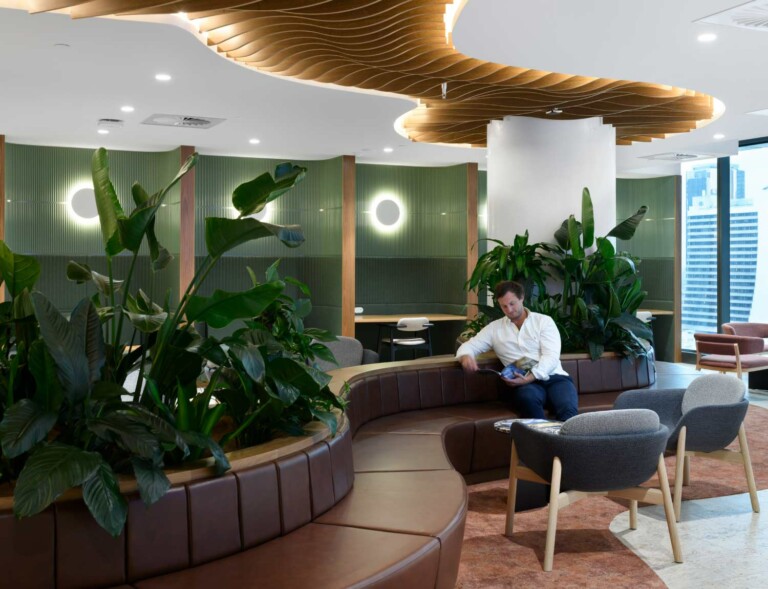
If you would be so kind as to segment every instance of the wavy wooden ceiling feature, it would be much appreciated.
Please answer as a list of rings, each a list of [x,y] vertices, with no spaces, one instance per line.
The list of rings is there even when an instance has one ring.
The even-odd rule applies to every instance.
[[[668,134],[690,131],[713,117],[713,97],[690,90],[647,83],[570,75],[498,64],[471,58],[455,50],[447,39],[444,17],[449,0],[164,0],[92,0],[76,2],[69,0],[28,0],[31,12],[67,9],[74,18],[114,15],[143,15],[185,12],[207,36],[207,42],[228,58],[266,72],[305,80],[397,94],[419,99],[420,105],[403,119],[404,127],[411,140],[434,143],[485,145],[488,122],[510,115],[552,118],[545,113],[555,107],[562,110],[559,119],[578,119],[598,116],[616,128],[618,144],[662,138]]]

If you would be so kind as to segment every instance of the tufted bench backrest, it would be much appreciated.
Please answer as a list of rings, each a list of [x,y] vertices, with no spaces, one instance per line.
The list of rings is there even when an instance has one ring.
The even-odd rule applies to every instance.
[[[354,478],[350,429],[345,426],[335,438],[317,443],[303,451],[237,472],[174,487],[156,504],[147,509],[138,496],[129,497],[128,519],[124,532],[117,538],[112,538],[95,523],[81,500],[61,501],[37,516],[18,520],[9,512],[0,512],[0,568],[2,575],[0,586],[18,589],[46,587],[62,589],[115,586],[187,568],[242,551],[286,534],[308,523],[328,510],[350,491]]]

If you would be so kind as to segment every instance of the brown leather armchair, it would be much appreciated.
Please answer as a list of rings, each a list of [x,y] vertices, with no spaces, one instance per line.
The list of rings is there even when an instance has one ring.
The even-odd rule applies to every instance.
[[[733,322],[731,323],[724,323],[722,326],[723,333],[726,334],[751,337],[757,337],[764,340],[764,351],[768,352],[768,323]]]

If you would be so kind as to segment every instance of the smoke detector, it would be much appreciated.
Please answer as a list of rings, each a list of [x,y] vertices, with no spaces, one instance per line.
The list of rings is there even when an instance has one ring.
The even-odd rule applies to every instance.
[[[695,21],[696,22],[745,28],[756,30],[768,31],[768,0],[754,0],[733,7]]]
[[[201,117],[195,116],[164,114],[155,114],[142,121],[142,124],[162,126],[177,127],[199,129],[207,129],[217,125],[226,120],[222,118]]]
[[[645,156],[641,156],[643,159],[680,162],[683,161],[690,161],[717,157],[711,154],[679,152],[668,152]]]

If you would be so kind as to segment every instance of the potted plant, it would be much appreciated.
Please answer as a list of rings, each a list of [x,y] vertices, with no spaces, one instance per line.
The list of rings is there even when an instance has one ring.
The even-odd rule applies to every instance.
[[[321,331],[304,330],[302,320],[310,308],[308,301],[293,301],[273,266],[265,281],[241,292],[215,291],[209,298],[199,294],[200,287],[223,254],[244,242],[274,236],[291,248],[304,242],[300,227],[267,224],[248,217],[294,187],[306,175],[306,168],[285,164],[237,187],[231,197],[238,219],[206,217],[205,240],[208,254],[175,307],[166,299],[154,302],[144,291],[131,292],[131,280],[142,242],[147,242],[153,271],[161,271],[172,258],[154,234],[155,216],[170,190],[198,161],[195,153],[166,187],[151,196],[137,183],[131,188],[135,209],[126,215],[110,180],[106,150],[98,149],[93,156],[92,172],[108,270],[103,276],[83,264],[70,261],[66,273],[71,280],[94,282],[97,294],[80,302],[67,320],[44,295],[33,290],[41,268],[34,258],[16,254],[0,241],[0,272],[12,299],[0,305],[0,470],[4,481],[14,479],[14,513],[21,518],[38,513],[70,488],[82,486],[82,498],[98,523],[112,535],[121,533],[128,509],[118,486],[118,474],[134,475],[142,498],[149,505],[158,500],[171,486],[163,468],[210,455],[218,473],[229,467],[222,443],[249,443],[281,431],[298,434],[309,419],[319,419],[335,432],[336,410],[344,406],[328,388],[329,377],[310,365],[315,356],[328,357],[319,341],[333,336]],[[221,328],[239,320],[246,326],[223,341],[199,335],[194,326],[199,322]],[[113,276],[112,259],[125,250],[131,255],[130,270],[123,281]],[[197,385],[205,362],[216,366],[207,385],[200,391]],[[228,416],[233,428],[215,440],[214,430]],[[138,373],[131,391],[123,386],[129,373]]]
[[[607,350],[630,356],[645,355],[646,349],[643,340],[652,340],[652,333],[647,325],[634,316],[645,296],[636,268],[637,260],[628,254],[617,253],[609,237],[627,240],[633,236],[647,209],[644,205],[638,212],[615,227],[604,237],[594,237],[594,212],[589,190],[584,188],[582,194],[582,222],[577,221],[574,215],[565,220],[554,234],[557,244],[537,243],[528,245],[528,234],[518,235],[510,247],[495,239],[497,246],[480,258],[466,287],[470,290],[492,289],[500,280],[517,280],[529,286],[526,290],[526,306],[532,310],[551,316],[560,330],[563,352],[588,352],[594,360]],[[503,316],[498,308],[480,305],[482,315],[468,324],[467,335],[474,334],[491,320]],[[558,284],[556,292],[547,281],[548,277],[557,278]]]

